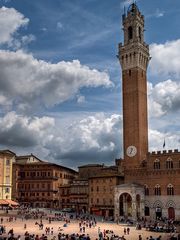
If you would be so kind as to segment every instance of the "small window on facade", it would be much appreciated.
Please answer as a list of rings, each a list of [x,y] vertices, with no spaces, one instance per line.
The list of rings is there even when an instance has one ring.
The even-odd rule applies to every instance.
[[[10,192],[9,188],[5,188],[5,193],[9,193]]]
[[[129,70],[129,76],[131,76],[131,70]]]
[[[97,198],[97,205],[99,202],[99,198]]]
[[[157,184],[154,189],[154,194],[157,196],[161,195],[161,188],[159,184]]]
[[[167,195],[174,195],[174,188],[172,184],[168,184],[167,189]]]
[[[97,193],[99,191],[99,187],[97,185],[96,191],[97,189]]]
[[[158,159],[157,158],[154,162],[154,169],[160,169],[160,160]]]
[[[10,160],[8,158],[6,161],[6,165],[9,166],[10,164]]]
[[[172,169],[173,167],[173,162],[171,158],[168,158],[166,161],[166,168],[168,169]]]

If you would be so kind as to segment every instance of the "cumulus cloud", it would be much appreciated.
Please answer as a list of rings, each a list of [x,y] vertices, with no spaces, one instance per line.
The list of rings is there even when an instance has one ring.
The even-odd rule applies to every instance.
[[[122,121],[122,117],[118,115],[112,115],[106,118],[104,114],[96,114],[98,115],[88,117],[83,119],[78,122],[73,123],[64,130],[64,132],[55,136],[49,141],[47,141],[46,146],[49,150],[49,157],[54,159],[63,161],[70,166],[75,166],[87,163],[88,162],[92,163],[92,162],[96,163],[98,161],[103,162],[108,164],[114,161],[114,157],[115,158],[120,156],[121,146],[122,144],[121,139],[122,131],[121,133]]]
[[[179,144],[180,137],[180,131],[177,131],[172,133],[171,131],[164,133],[157,130],[150,129],[149,132],[149,139],[150,151],[167,150],[172,149],[177,149]],[[164,141],[165,139],[165,148],[163,148]]]
[[[0,144],[4,146],[8,146],[25,147],[32,147],[38,144],[42,144],[43,146],[44,136],[47,136],[54,125],[54,119],[49,117],[44,117],[40,118],[36,117],[32,117],[30,118],[22,115],[18,115],[14,112],[9,112],[4,116],[0,118]]]
[[[85,102],[85,96],[79,95],[77,95],[77,103],[81,104]]]
[[[108,87],[112,86],[112,82],[110,81],[109,76],[106,72],[101,72],[95,69],[91,69],[87,66],[83,65],[77,60],[70,62],[61,61],[56,64],[52,64],[44,61],[35,59],[32,55],[19,51],[14,52],[8,51],[0,51],[0,93],[4,93],[4,97],[8,97],[13,103],[16,102],[21,110],[25,110],[38,106],[49,107],[63,102],[74,97],[81,88],[86,87],[97,87],[101,86]]]
[[[107,165],[114,164],[114,159],[122,156],[122,116],[114,114],[110,116],[106,116],[103,114],[96,114],[92,116],[84,117],[83,119],[73,122],[69,125],[63,128],[62,127],[61,123],[54,118],[45,116],[43,117],[27,117],[23,115],[19,115],[14,112],[10,112],[0,119],[0,143],[1,147],[5,148],[7,147],[13,150],[16,149],[18,154],[24,153],[27,154],[26,149],[41,158],[45,160],[56,162],[63,165],[76,168],[78,166],[89,163],[104,163]],[[177,148],[180,140],[180,132],[168,132],[164,133],[158,130],[149,129],[149,135],[150,151],[159,150],[163,149],[164,138],[166,141],[166,149],[172,149]]]
[[[170,112],[175,112],[180,110],[180,83],[178,82],[173,81],[169,79],[170,80],[162,81],[164,82],[160,82],[153,86],[152,82],[148,84],[149,100],[149,106],[150,116],[157,117],[159,117]]]
[[[84,118],[78,121],[72,122],[72,124],[62,129],[61,124],[52,117],[28,117],[14,113],[16,112],[10,112],[0,119],[0,145],[6,147],[18,150],[18,154],[24,153],[24,149],[28,149],[39,157],[57,162],[57,163],[72,167],[76,167],[82,164],[91,163],[97,163],[97,162],[109,164],[114,163],[114,159],[120,156],[122,143],[122,117],[119,115],[112,115],[107,117],[103,114],[98,114]],[[43,151],[46,155],[42,156]]]
[[[151,61],[150,62],[150,70],[152,74],[157,75],[164,77],[167,77],[172,76],[178,79],[179,81],[180,73],[180,53],[179,55],[180,49],[180,39],[176,39],[178,40],[170,41],[169,41],[163,44],[151,44],[150,47],[150,53],[152,57]]]
[[[0,44],[8,44],[11,46],[13,43],[14,39],[14,35],[20,27],[25,26],[29,23],[29,19],[24,17],[25,16],[13,8],[9,8],[3,7],[1,8],[0,9]]]

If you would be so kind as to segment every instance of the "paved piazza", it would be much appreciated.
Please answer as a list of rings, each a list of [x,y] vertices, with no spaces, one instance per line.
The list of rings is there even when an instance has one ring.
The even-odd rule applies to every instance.
[[[45,234],[45,228],[50,226],[50,230],[53,226],[53,234],[50,233],[47,238],[49,240],[53,240],[58,239],[59,227],[62,229],[60,232],[66,234],[71,234],[76,233],[80,234],[79,227],[79,220],[70,220],[70,223],[67,224],[67,227],[63,227],[63,226],[65,222],[63,221],[52,221],[50,224],[48,220],[42,220],[43,224],[44,225],[43,230],[39,230],[39,226],[34,224],[36,223],[34,222],[40,222],[40,219],[36,220],[32,219],[25,220],[20,218],[17,218],[15,222],[14,220],[10,222],[9,222],[7,217],[3,217],[3,224],[0,224],[6,226],[6,237],[9,230],[13,228],[15,237],[16,237],[21,234],[21,240],[24,239],[24,235],[25,231],[28,231],[30,235],[31,234],[38,234],[40,238],[41,234]],[[98,235],[98,231],[111,230],[113,231],[115,235],[122,236],[124,235],[124,237],[128,240],[139,240],[139,235],[143,236],[142,237],[142,240],[146,240],[148,236],[149,237],[152,236],[156,239],[157,237],[161,235],[162,236],[161,240],[162,240],[170,239],[170,234],[168,233],[158,233],[147,231],[144,229],[140,230],[136,230],[134,226],[130,226],[130,233],[129,235],[125,235],[124,234],[124,227],[128,227],[127,225],[112,223],[107,222],[97,221],[97,225],[95,227],[87,228],[86,229],[85,234],[89,234],[90,238],[94,240],[99,239]],[[26,224],[26,229],[24,229],[24,224]]]

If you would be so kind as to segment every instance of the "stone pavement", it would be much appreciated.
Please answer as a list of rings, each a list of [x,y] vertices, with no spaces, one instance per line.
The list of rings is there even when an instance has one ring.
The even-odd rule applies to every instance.
[[[67,224],[67,227],[63,227],[64,223],[64,221],[52,221],[50,224],[48,220],[43,220],[44,227],[43,230],[39,230],[39,226],[35,225],[35,221],[40,222],[40,220],[31,220],[33,219],[24,220],[17,218],[17,220],[11,222],[7,221],[6,217],[3,217],[3,224],[1,224],[6,226],[6,232],[7,234],[9,230],[13,228],[15,236],[21,235],[21,240],[23,240],[25,231],[27,231],[31,234],[37,234],[40,236],[45,232],[44,228],[48,227],[52,228],[53,226],[53,235],[48,235],[48,240],[54,239],[53,238],[53,236],[57,236],[59,227],[62,229],[61,233],[69,234],[78,233],[80,234],[79,229],[79,221],[77,220],[71,220],[71,222]],[[86,230],[85,234],[89,234],[90,238],[93,240],[98,239],[98,229],[100,229],[103,233],[104,229],[106,230],[112,230],[115,234],[120,236],[124,236],[126,240],[138,240],[138,236],[140,235],[142,236],[142,240],[146,240],[149,236],[157,237],[156,238],[160,235],[162,236],[161,240],[165,240],[169,239],[170,234],[164,233],[160,233],[150,232],[143,229],[141,230],[136,230],[134,226],[130,227],[130,233],[129,235],[124,235],[124,230],[124,227],[127,227],[127,225],[112,223],[100,222],[99,220],[96,227],[86,228]],[[24,229],[24,224],[26,224],[26,229]]]

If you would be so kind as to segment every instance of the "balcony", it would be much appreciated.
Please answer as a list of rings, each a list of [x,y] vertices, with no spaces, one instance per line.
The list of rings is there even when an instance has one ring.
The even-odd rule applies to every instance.
[[[27,181],[25,180],[29,181],[44,180],[42,181],[47,180],[56,180],[60,179],[56,176],[19,176],[18,175],[17,180],[24,181],[24,180]]]
[[[18,192],[40,192],[38,193],[43,192],[51,192],[56,193],[59,191],[55,189],[44,189],[40,188],[42,189],[19,189]]]

